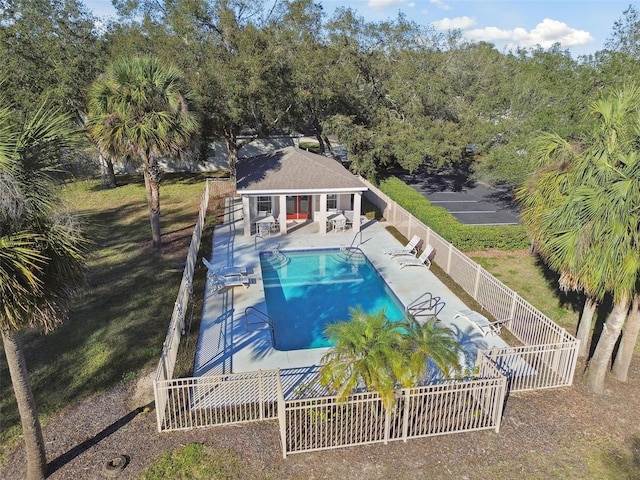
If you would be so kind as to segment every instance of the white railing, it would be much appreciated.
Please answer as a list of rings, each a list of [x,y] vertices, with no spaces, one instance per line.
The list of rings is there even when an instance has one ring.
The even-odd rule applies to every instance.
[[[510,391],[527,390],[572,385],[579,344],[578,340],[543,314],[517,294],[420,221],[373,185],[361,178],[370,190],[364,194],[380,209],[383,216],[408,239],[417,234],[427,243],[433,245],[436,253],[433,262],[441,268],[489,313],[499,320],[509,319],[505,326],[516,338],[526,346],[526,356],[539,367],[536,371],[557,373],[538,379],[511,380]],[[542,368],[542,363],[548,361],[553,362],[546,368]]]
[[[155,389],[166,401],[158,418],[162,418],[162,422],[158,424],[158,431],[180,430],[219,425],[243,423],[278,418],[276,409],[279,396],[282,392],[279,370],[253,372],[156,381]]]
[[[556,344],[535,345],[501,348],[482,352],[493,361],[500,372],[508,377],[508,387],[510,392],[537,390],[571,385],[575,368],[576,355],[573,343],[560,343]]]
[[[352,394],[346,402],[340,404],[334,396],[300,399],[280,400],[278,410],[283,457],[289,454],[338,448],[349,446],[388,442],[422,437],[489,429],[499,431],[504,401],[507,389],[507,380],[486,357],[481,357],[481,377],[464,381],[450,381],[440,384],[397,390],[394,408],[384,409],[379,395],[374,392]]]

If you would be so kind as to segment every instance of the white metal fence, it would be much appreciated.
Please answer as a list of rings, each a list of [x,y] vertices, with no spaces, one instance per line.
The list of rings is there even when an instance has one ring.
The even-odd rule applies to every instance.
[[[565,330],[556,324],[517,294],[435,232],[421,222],[365,179],[361,179],[370,189],[364,195],[379,208],[385,218],[405,236],[409,238],[414,235],[419,235],[425,243],[434,246],[436,254],[432,261],[441,268],[488,312],[499,320],[509,319],[505,326],[524,346],[492,350],[492,357],[500,364],[508,366],[522,361],[532,368],[504,368],[510,378],[509,391],[531,390],[571,385],[575,371],[579,342]]]
[[[158,431],[180,430],[217,425],[232,424],[266,420],[277,418],[277,410],[278,398],[283,395],[279,370],[253,372],[156,381],[156,395],[161,394],[165,399],[162,415],[158,415]]]
[[[480,355],[481,372],[478,378],[464,381],[450,381],[439,384],[398,390],[393,408],[384,410],[379,394],[372,392],[357,393],[341,404],[334,396],[302,399],[279,400],[278,411],[283,457],[293,453],[339,448],[347,446],[389,442],[414,438],[488,429],[499,430],[507,386],[507,378],[499,373],[488,357]]]

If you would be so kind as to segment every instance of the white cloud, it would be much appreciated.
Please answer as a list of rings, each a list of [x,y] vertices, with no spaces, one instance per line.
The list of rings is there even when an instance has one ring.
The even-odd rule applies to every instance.
[[[476,25],[476,21],[472,17],[462,16],[464,17],[448,18],[444,18],[440,20],[436,21],[432,23],[437,30],[444,31],[459,29],[465,31],[472,28]]]
[[[437,6],[439,8],[440,8],[444,10],[449,10],[452,8],[442,0],[429,0],[430,3]]]
[[[369,0],[367,4],[368,7],[376,9],[382,9],[395,6],[406,6],[407,4],[406,0]],[[408,6],[412,6],[410,3]]]
[[[551,19],[545,19],[529,31],[521,27],[517,27],[513,29],[503,29],[496,27],[473,28],[476,22],[468,17],[458,17],[453,19],[445,18],[439,21],[433,22],[435,28],[442,31],[453,29],[459,29],[463,31],[465,36],[471,40],[493,42],[508,43],[508,48],[523,47],[527,48],[539,45],[544,48],[548,48],[556,43],[560,43],[562,47],[567,47],[590,44],[594,39],[588,31],[571,28],[566,23]]]

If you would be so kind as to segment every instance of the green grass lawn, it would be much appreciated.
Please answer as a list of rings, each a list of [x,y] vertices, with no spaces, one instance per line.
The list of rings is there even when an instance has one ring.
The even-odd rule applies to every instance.
[[[574,335],[584,301],[583,295],[561,292],[558,285],[558,275],[547,269],[541,261],[535,256],[526,251],[505,252],[499,251],[489,251],[487,252],[477,252],[468,254],[470,258],[480,265],[510,288],[519,293],[522,297],[547,316]]]
[[[46,336],[32,331],[24,336],[24,345],[31,382],[42,422],[79,398],[110,388],[123,379],[131,379],[157,362],[172,312],[205,183],[205,175],[172,174],[166,176],[161,185],[161,225],[164,249],[160,252],[151,249],[151,231],[143,182],[140,176],[121,177],[117,189],[103,189],[98,181],[79,181],[64,187],[63,196],[82,217],[91,243],[88,258],[89,270],[85,292],[77,299],[68,319],[54,331]],[[6,449],[16,442],[20,435],[19,417],[3,352],[0,357],[0,415],[3,424],[0,433],[0,460],[4,459]],[[208,229],[203,236],[210,247],[211,225],[217,218],[211,214]],[[194,297],[193,311],[199,316],[198,299]]]

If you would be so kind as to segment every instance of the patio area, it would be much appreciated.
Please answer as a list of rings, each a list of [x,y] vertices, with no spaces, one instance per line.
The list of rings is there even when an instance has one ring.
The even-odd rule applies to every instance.
[[[235,287],[220,293],[206,293],[198,345],[195,357],[194,373],[195,377],[264,370],[281,369],[287,396],[306,376],[313,376],[327,348],[284,351],[275,350],[272,346],[270,331],[265,323],[262,328],[246,328],[245,311],[249,306],[266,313],[265,295],[259,257],[260,252],[276,247],[281,251],[320,248],[357,247],[363,251],[404,306],[408,305],[427,291],[441,298],[445,305],[437,317],[453,330],[465,353],[466,367],[474,368],[478,349],[508,346],[498,335],[485,334],[476,324],[455,314],[469,308],[459,299],[425,267],[413,267],[402,268],[382,252],[387,248],[400,246],[398,242],[386,229],[386,224],[362,217],[362,228],[360,234],[350,230],[319,234],[317,221],[292,227],[287,234],[277,234],[265,239],[254,236],[243,236],[242,205],[236,201],[230,212],[225,223],[215,229],[211,259],[214,268],[233,266],[242,267],[251,272],[249,288]]]

